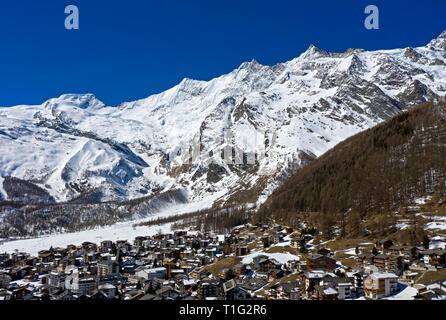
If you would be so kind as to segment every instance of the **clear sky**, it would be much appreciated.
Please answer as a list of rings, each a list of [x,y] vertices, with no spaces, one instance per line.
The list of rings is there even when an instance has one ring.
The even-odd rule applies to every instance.
[[[342,51],[350,47],[370,49],[384,49],[423,45],[446,29],[446,0],[338,0],[273,0],[190,0],[186,1],[114,0],[5,0],[0,2],[0,106],[24,104],[39,104],[50,98],[66,93],[92,93],[109,105],[143,98],[170,88],[185,78],[208,80],[237,68],[242,62],[254,59],[263,64],[271,65],[298,57],[311,43],[328,51]],[[365,8],[369,4],[377,5],[380,11],[380,30],[368,30],[364,28]],[[66,5],[76,5],[80,12],[80,30],[66,30],[64,26],[66,16],[64,12]]]

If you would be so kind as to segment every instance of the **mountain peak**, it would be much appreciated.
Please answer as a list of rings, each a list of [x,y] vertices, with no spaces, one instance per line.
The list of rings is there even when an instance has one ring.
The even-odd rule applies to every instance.
[[[312,58],[329,55],[330,54],[326,51],[312,44],[310,44],[308,48],[301,56],[303,58]]]
[[[437,38],[433,40],[428,44],[428,48],[434,50],[440,50],[445,51],[446,49],[446,30],[444,30]]]
[[[61,95],[58,99],[64,102],[70,103],[81,109],[91,109],[89,110],[99,109],[106,106],[106,105],[93,94],[90,93],[86,94],[74,94],[70,93],[72,94],[65,94]]]
[[[260,66],[260,65],[257,60],[253,59],[249,62],[243,62],[238,69],[240,70],[243,69],[251,69]]]

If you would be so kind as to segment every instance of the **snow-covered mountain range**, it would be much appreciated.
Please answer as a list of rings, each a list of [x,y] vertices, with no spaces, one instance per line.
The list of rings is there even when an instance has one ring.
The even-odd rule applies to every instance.
[[[231,72],[207,82],[185,79],[178,85],[166,91],[138,101],[126,102],[114,107],[106,105],[92,94],[69,94],[49,100],[41,105],[0,108],[0,200],[58,202],[75,200],[85,202],[120,201],[150,196],[170,190],[181,190],[189,202],[203,201],[216,204],[250,202],[262,202],[280,182],[281,178],[313,158],[319,156],[346,138],[375,125],[402,111],[429,100],[446,95],[446,31],[424,47],[374,51],[349,49],[341,53],[330,53],[313,46],[293,60],[273,66],[262,65],[255,61],[247,62]]]

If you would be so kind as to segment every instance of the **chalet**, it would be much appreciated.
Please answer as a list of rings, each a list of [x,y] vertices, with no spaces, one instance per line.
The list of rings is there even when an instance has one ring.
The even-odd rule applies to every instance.
[[[51,251],[47,250],[41,250],[43,251],[39,251],[38,256],[41,263],[48,263],[53,261],[54,257],[54,255]]]
[[[305,246],[305,242],[306,243],[304,238],[292,238],[290,242],[290,246],[296,249],[298,249],[302,246]]]
[[[351,297],[351,290],[352,284],[350,280],[348,278],[338,277],[325,276],[318,284],[321,288],[328,289],[332,288],[331,289],[335,290],[337,294],[336,295],[335,299],[338,300],[350,299]],[[329,295],[328,293],[328,300],[331,300],[331,291]],[[327,299],[322,299],[325,300]]]
[[[264,247],[269,247],[273,242],[273,240],[271,236],[264,236],[261,238],[262,244],[263,242]]]
[[[39,259],[36,257],[28,257],[30,258],[25,259],[25,265],[28,266],[34,266],[38,263],[40,263]]]
[[[402,246],[400,250],[400,253],[404,258],[407,262],[414,260],[412,259],[417,259],[419,256],[419,249],[415,246]]]
[[[371,265],[373,265],[373,261],[374,255],[370,253],[361,253],[356,256],[357,265],[361,268],[364,269]]]
[[[285,283],[281,283],[276,286],[276,299],[285,300],[299,300],[301,299],[301,295],[302,285],[300,282],[289,282]]]
[[[12,290],[12,296],[14,300],[29,300],[33,298],[33,289],[27,286],[22,286],[24,287],[17,288]]]
[[[283,233],[279,232],[275,232],[273,236],[273,241],[274,243],[278,243],[283,242],[284,237]]]
[[[444,268],[446,265],[446,250],[438,249],[432,249],[430,250],[425,250],[420,253],[426,266],[433,268]]]
[[[361,271],[354,271],[352,272],[348,272],[347,275],[350,281],[353,285],[353,290],[355,291],[356,295],[359,295],[363,293],[363,286],[365,278],[368,276],[367,274]]]
[[[442,282],[441,282],[429,284],[425,286],[425,288],[419,290],[418,294],[413,298],[416,300],[446,300],[446,281]]]
[[[143,247],[144,243],[147,239],[148,238],[143,236],[139,236],[134,239],[133,246],[138,248]]]
[[[94,253],[92,252],[88,252],[90,253],[84,253],[83,258],[83,262],[86,263],[90,264],[95,261],[96,261],[96,257]]]
[[[337,261],[329,257],[321,255],[322,254],[312,254],[314,255],[309,255],[306,260],[306,266],[307,270],[321,270],[319,269],[326,270],[334,270]]]
[[[197,297],[203,300],[209,297],[216,297],[219,295],[220,291],[219,281],[215,280],[203,280],[198,283]]]
[[[205,249],[205,252],[206,256],[213,258],[214,258],[217,252],[216,248],[214,247],[209,247]]]
[[[414,272],[409,270],[407,270],[403,272],[403,279],[409,282],[415,281],[415,279],[419,274],[418,272]]]
[[[112,248],[113,244],[114,243],[110,240],[105,240],[100,243],[101,252],[107,252]]]
[[[393,245],[393,241],[388,239],[380,239],[375,242],[375,247],[378,251],[382,253],[384,252]]]
[[[29,266],[24,266],[22,267],[17,267],[11,270],[10,274],[13,280],[18,279],[22,279],[27,275],[31,273],[32,268]]]
[[[268,273],[270,271],[276,269],[281,269],[282,264],[280,263],[276,260],[272,258],[268,258],[262,257],[261,258],[256,261],[258,262],[254,262],[254,269],[255,269],[260,272]]]
[[[286,262],[285,267],[286,270],[292,273],[296,273],[296,272],[300,271],[299,266],[299,261],[297,260],[290,260]]]
[[[444,290],[437,288],[433,288],[435,289],[430,289],[417,294],[414,298],[416,300],[446,300],[446,290]]]
[[[235,280],[233,279],[232,279],[222,284],[224,294],[227,301],[228,300],[244,300],[248,298],[250,296],[248,292],[244,289],[238,286]]]
[[[305,260],[301,260],[303,261],[298,261],[297,268],[298,266],[298,270],[299,272],[307,270],[307,265]]]
[[[302,284],[302,293],[305,297],[308,293],[308,291],[311,291],[313,286],[319,283],[324,277],[328,275],[331,276],[335,276],[334,274],[330,273],[329,273],[325,270],[308,270],[304,271],[301,271],[298,275],[299,279]]]
[[[314,285],[314,295],[310,297],[313,299],[320,300],[337,300],[337,298],[338,292],[333,288],[329,286]]]
[[[404,263],[403,258],[402,256],[398,256],[385,254],[379,254],[375,256],[374,256],[372,260],[372,264],[376,266],[379,271],[384,272],[394,273],[398,275],[403,271],[404,267]]]
[[[94,243],[86,241],[82,243],[82,248],[85,249],[86,252],[91,252],[89,251],[96,252],[97,250],[97,245]]]
[[[126,241],[128,240],[118,240],[116,246],[122,250],[125,251],[130,251],[132,249],[132,245],[131,244]]]
[[[236,256],[242,256],[247,255],[249,251],[248,250],[248,246],[244,245],[242,246],[237,246],[236,249]]]
[[[186,291],[192,290],[196,285],[197,283],[197,281],[193,279],[189,279],[186,275],[177,275],[175,279],[175,287],[177,290]]]
[[[273,281],[283,277],[283,270],[279,269],[273,269],[268,272],[268,281]]]
[[[371,273],[364,281],[364,291],[366,298],[373,299],[377,299],[389,296],[397,292],[398,290],[398,275],[391,273]]]
[[[317,254],[323,255],[325,256],[329,256],[331,252],[330,250],[324,247],[322,247],[317,250]]]

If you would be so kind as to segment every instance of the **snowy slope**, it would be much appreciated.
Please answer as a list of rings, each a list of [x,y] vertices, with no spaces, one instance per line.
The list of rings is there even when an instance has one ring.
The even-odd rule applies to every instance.
[[[185,79],[178,85],[164,92],[141,100],[123,103],[115,107],[106,106],[93,95],[64,95],[37,106],[19,106],[0,109],[0,176],[12,176],[31,182],[44,189],[57,201],[65,201],[93,193],[96,201],[133,199],[172,189],[186,189],[191,202],[212,198],[220,203],[237,199],[243,191],[256,188],[256,197],[247,201],[263,201],[279,182],[282,176],[323,153],[348,137],[373,126],[410,107],[446,94],[446,31],[424,47],[369,52],[358,49],[350,49],[341,53],[330,53],[312,46],[297,58],[274,66],[264,66],[255,61],[247,62],[231,72],[207,82]],[[1,197],[9,197],[1,187]]]

